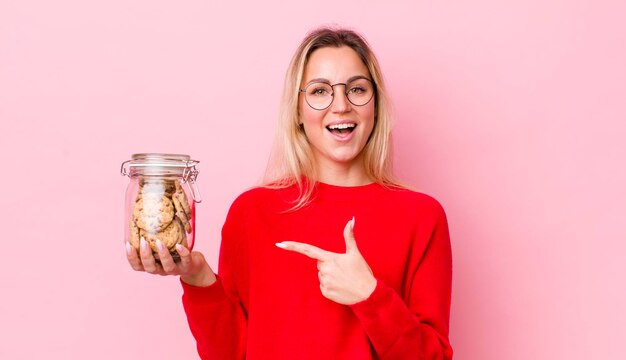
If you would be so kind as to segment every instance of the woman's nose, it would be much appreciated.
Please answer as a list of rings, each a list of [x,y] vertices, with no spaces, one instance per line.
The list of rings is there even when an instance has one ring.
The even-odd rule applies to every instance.
[[[337,91],[341,89],[338,89],[334,91],[333,96],[333,101],[331,107],[332,111],[335,112],[341,113],[349,111],[351,105],[349,101],[345,92],[343,91]]]

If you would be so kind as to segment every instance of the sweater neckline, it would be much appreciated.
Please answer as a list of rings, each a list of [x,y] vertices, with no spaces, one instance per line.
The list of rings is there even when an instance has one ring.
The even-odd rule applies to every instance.
[[[371,196],[373,192],[380,188],[382,186],[375,182],[369,184],[354,186],[347,186],[333,185],[321,182],[316,182],[315,186],[314,195],[316,197],[324,199],[341,200],[350,199],[352,200],[359,197]]]

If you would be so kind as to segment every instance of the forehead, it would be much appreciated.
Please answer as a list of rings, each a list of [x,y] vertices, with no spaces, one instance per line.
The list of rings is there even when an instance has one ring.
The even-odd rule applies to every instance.
[[[342,47],[325,47],[315,50],[310,56],[307,64],[304,70],[303,79],[304,84],[312,79],[325,79],[332,82],[342,82],[351,77],[360,75],[361,76],[370,77],[369,71],[357,53],[352,49],[343,45]]]

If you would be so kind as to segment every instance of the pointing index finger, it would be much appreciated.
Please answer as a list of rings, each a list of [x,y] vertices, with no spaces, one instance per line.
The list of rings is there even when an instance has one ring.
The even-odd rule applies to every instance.
[[[284,241],[276,244],[277,247],[290,251],[296,252],[304,255],[310,258],[322,261],[325,261],[331,258],[335,253],[330,252],[309,244],[291,241]]]

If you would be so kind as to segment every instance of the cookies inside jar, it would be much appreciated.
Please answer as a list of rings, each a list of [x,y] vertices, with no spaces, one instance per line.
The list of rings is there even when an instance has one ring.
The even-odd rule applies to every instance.
[[[179,256],[175,249],[178,243],[188,248],[187,236],[193,235],[193,220],[192,207],[179,179],[140,177],[138,181],[138,189],[130,217],[130,243],[136,250],[140,250],[140,241],[143,237],[151,249],[157,261],[159,259],[156,241],[160,240],[175,260],[179,260]]]

